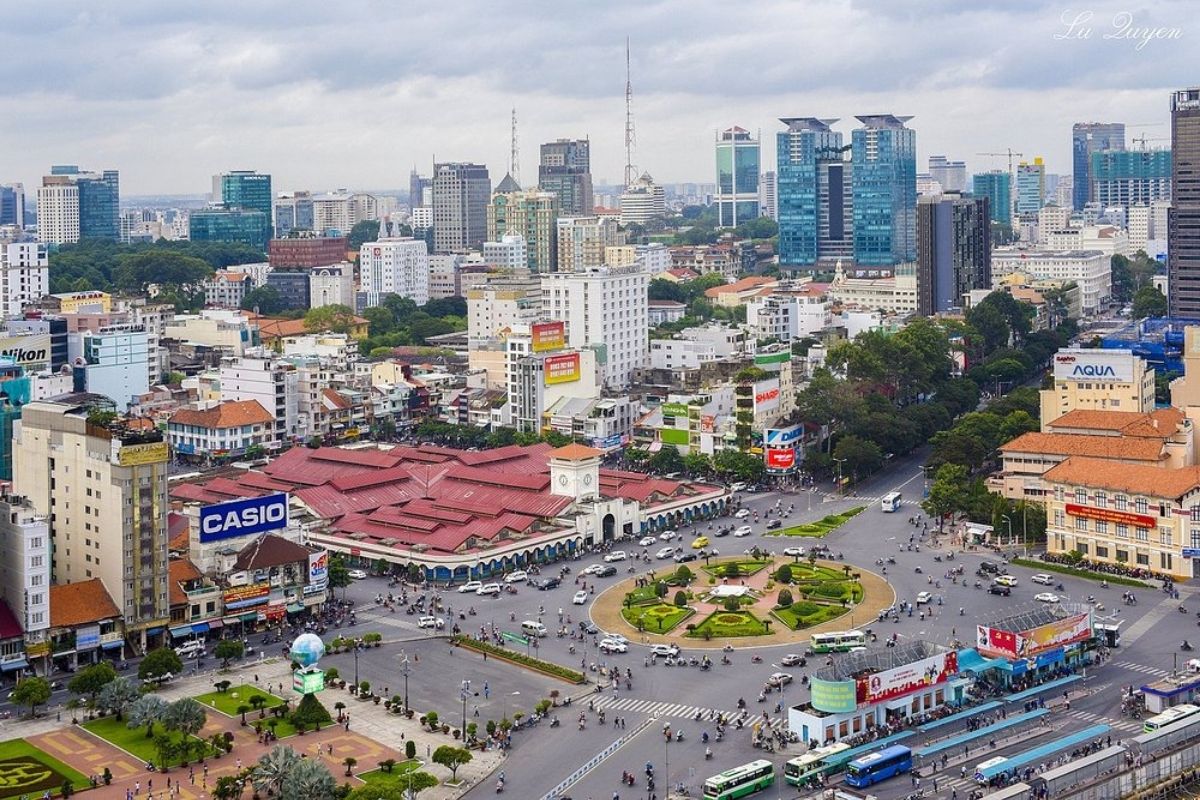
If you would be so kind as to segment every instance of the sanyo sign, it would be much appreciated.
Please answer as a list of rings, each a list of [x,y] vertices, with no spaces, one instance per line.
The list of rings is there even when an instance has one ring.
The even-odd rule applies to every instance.
[[[285,528],[288,523],[288,494],[280,493],[262,497],[239,500],[201,507],[199,521],[200,529],[199,542],[209,542]]]
[[[1114,383],[1127,383],[1132,382],[1135,371],[1137,359],[1130,350],[1109,350],[1072,348],[1061,350],[1054,355],[1054,380],[1075,381],[1094,381]]]

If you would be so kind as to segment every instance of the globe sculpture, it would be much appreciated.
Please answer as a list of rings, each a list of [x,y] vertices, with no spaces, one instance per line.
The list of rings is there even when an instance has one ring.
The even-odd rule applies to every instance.
[[[317,635],[310,633],[306,633],[298,637],[291,646],[289,654],[291,659],[303,668],[313,667],[325,652],[325,645]]]

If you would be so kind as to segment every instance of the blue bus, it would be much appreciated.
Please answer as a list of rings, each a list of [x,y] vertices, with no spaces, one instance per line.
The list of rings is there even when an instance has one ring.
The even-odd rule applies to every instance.
[[[908,747],[901,745],[894,745],[855,759],[848,764],[845,780],[846,784],[854,787],[863,788],[890,778],[896,775],[910,772],[912,768],[912,751]]]

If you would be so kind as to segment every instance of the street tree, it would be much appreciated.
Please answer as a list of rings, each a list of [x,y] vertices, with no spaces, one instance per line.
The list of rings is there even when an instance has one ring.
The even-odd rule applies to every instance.
[[[472,758],[471,752],[465,748],[448,745],[440,745],[433,753],[432,758],[433,762],[441,765],[452,771],[451,780],[456,782],[456,772],[459,767],[470,762]]]
[[[222,668],[227,667],[230,661],[242,657],[245,649],[244,644],[241,640],[233,639],[223,639],[214,647],[214,655],[222,660]]]
[[[929,491],[929,497],[922,501],[922,508],[929,514],[938,519],[939,530],[941,530],[945,517],[963,509],[967,500],[969,488],[969,473],[963,465],[947,463],[939,467]]]
[[[138,677],[144,680],[152,680],[178,674],[182,671],[183,667],[181,659],[171,648],[162,647],[151,651],[145,656],[139,666]]]
[[[102,661],[102,662],[86,667],[77,673],[68,683],[68,689],[74,694],[87,696],[89,705],[94,706],[98,695],[103,688],[117,677],[117,672],[110,662]]]
[[[36,707],[47,702],[51,695],[50,683],[45,678],[38,676],[23,678],[12,692],[11,699],[14,704],[29,707],[31,716],[35,715]]]

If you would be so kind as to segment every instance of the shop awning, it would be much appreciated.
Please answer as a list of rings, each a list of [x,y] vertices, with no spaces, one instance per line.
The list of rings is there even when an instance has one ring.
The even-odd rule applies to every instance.
[[[193,631],[193,626],[189,625],[180,626],[169,629],[172,637],[179,638],[185,637],[191,635]]]
[[[146,635],[151,636],[156,635],[164,631],[164,627],[160,626],[156,626],[146,630]]]
[[[22,658],[16,660],[0,663],[0,670],[7,671],[28,668],[28,663],[26,659]]]
[[[896,700],[890,701],[885,704],[885,708],[894,711],[905,711],[911,706],[911,698],[902,698]]]
[[[305,606],[300,603],[292,603],[287,605],[287,609],[288,613],[299,613],[305,610]]]
[[[103,642],[101,646],[103,650],[108,650],[117,649],[122,647],[125,642],[118,640],[117,641]]]
[[[206,622],[198,622],[200,623],[195,623],[191,626],[193,633],[200,634],[208,633],[210,625]]]
[[[259,612],[255,611],[253,612],[248,612],[238,615],[240,620],[243,622],[254,622],[258,621],[259,617]]]
[[[223,628],[224,624],[223,620],[217,619],[213,619],[201,624],[206,624],[210,630],[215,630]]]

